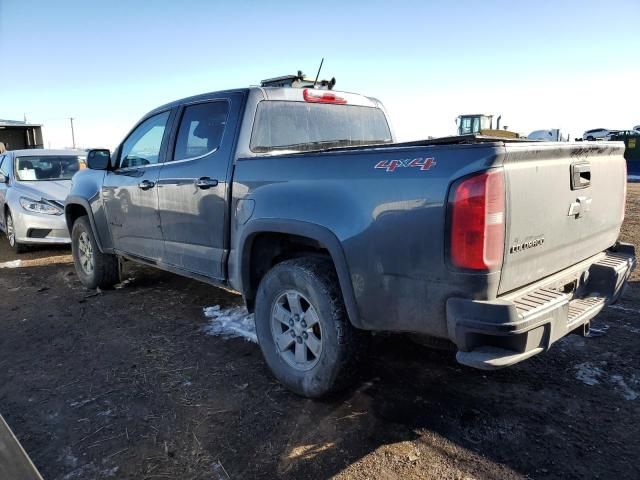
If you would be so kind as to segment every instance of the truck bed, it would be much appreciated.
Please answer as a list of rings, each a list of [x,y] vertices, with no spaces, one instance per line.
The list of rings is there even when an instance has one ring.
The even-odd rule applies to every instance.
[[[325,229],[338,240],[345,257],[347,283],[353,299],[345,299],[355,325],[366,329],[418,332],[444,338],[452,338],[446,324],[446,301],[452,297],[489,301],[542,279],[605,250],[616,242],[622,220],[624,179],[623,144],[607,142],[590,145],[573,143],[535,142],[477,135],[469,135],[402,143],[330,149],[322,151],[246,158],[236,161],[233,190],[234,202],[250,199],[255,206],[248,223],[232,229],[230,264],[231,284],[241,284],[235,258],[245,228],[258,219],[309,224]],[[460,270],[452,266],[449,256],[449,208],[452,184],[462,178],[493,169],[502,169],[505,177],[505,241],[502,267],[484,272]],[[592,164],[592,183],[580,193],[571,189],[570,166],[575,162]],[[577,218],[567,216],[570,206],[580,195],[592,198],[591,211]],[[510,252],[512,246],[525,243],[544,235],[543,243],[528,251]]]

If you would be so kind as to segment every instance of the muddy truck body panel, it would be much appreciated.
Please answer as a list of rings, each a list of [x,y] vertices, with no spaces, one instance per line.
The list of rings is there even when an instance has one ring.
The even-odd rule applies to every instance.
[[[322,228],[335,236],[344,255],[347,289],[351,294],[351,320],[356,326],[370,330],[418,332],[446,338],[445,303],[449,296],[460,294],[474,298],[494,298],[497,294],[500,272],[474,274],[456,271],[448,266],[445,252],[447,239],[445,229],[449,185],[456,179],[477,172],[502,166],[505,146],[496,144],[433,146],[387,147],[375,149],[241,159],[236,163],[233,189],[235,202],[251,202],[251,219],[235,216],[231,242],[230,265],[242,265],[235,257],[246,258],[247,242],[269,224],[284,233],[288,224],[301,223]],[[231,268],[232,284],[242,291],[247,289],[239,268],[235,273]],[[395,161],[414,162],[414,167],[393,167]],[[262,229],[253,229],[254,222],[260,222]]]
[[[93,149],[87,156],[90,169],[76,174],[65,208],[68,230],[90,237],[110,269],[101,278],[114,282],[118,256],[240,291],[252,312],[263,280],[284,263],[300,258],[333,263],[348,322],[361,330],[419,333],[455,343],[459,363],[487,369],[508,366],[549,348],[554,342],[571,331],[588,328],[590,319],[619,296],[636,262],[634,247],[617,243],[624,212],[625,172],[622,143],[602,142],[597,145],[545,143],[471,135],[396,144],[381,103],[373,98],[348,93],[307,89],[257,87],[206,94],[173,102],[148,113],[114,152]],[[89,273],[79,274],[85,285],[96,285]]]

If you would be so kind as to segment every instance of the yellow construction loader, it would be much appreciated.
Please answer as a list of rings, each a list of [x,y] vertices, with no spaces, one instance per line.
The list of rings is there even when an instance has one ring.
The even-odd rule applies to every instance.
[[[500,130],[501,115],[497,117],[496,126],[494,130],[493,121],[493,115],[479,114],[465,114],[457,117],[458,135],[467,135],[476,134],[488,136],[493,136],[507,138],[521,138],[518,133],[507,130],[507,126]]]

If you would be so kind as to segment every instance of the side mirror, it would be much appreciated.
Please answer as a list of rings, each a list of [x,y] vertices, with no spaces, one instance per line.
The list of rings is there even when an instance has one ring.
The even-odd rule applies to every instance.
[[[110,151],[107,149],[93,149],[88,151],[87,156],[87,166],[89,169],[100,170],[107,170],[110,165]]]
[[[0,184],[7,184],[9,179],[8,178],[6,175],[0,173]]]

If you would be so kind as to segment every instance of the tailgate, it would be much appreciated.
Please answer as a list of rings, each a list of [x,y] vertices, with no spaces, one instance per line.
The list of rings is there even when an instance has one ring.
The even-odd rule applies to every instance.
[[[623,157],[624,145],[618,142],[599,142],[582,145],[577,143],[508,144],[504,168],[505,175],[507,215],[504,259],[498,294],[502,294],[539,280],[577,263],[610,247],[617,241],[623,217],[626,182],[626,165]]]

